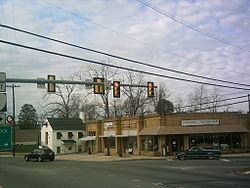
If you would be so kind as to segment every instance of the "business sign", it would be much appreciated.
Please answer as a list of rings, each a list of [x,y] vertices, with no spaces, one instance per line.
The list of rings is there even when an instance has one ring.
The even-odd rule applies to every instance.
[[[6,93],[0,93],[0,112],[6,112],[7,110],[7,98]]]
[[[219,125],[219,119],[202,119],[198,120],[182,120],[181,125],[184,126],[192,126],[207,125]]]
[[[0,72],[0,92],[6,92],[6,73],[4,72]]]
[[[6,126],[0,126],[0,151],[4,151],[11,150],[12,148],[12,128],[10,126],[4,125]]]

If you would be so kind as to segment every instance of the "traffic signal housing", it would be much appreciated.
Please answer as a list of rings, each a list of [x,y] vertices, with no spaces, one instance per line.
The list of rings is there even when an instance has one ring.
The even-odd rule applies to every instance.
[[[56,92],[56,84],[54,83],[48,83],[47,87],[47,91],[50,92]],[[48,75],[47,79],[48,77],[48,80],[55,80],[56,76],[55,78],[55,75]]]
[[[94,94],[104,94],[105,93],[104,86],[104,78],[96,77],[94,77],[94,82],[101,83],[103,84],[99,85],[99,84],[94,85]]]
[[[149,98],[153,98],[154,96],[154,82],[147,82],[147,90],[148,96]]]
[[[120,98],[120,81],[113,81],[113,97],[116,98]]]

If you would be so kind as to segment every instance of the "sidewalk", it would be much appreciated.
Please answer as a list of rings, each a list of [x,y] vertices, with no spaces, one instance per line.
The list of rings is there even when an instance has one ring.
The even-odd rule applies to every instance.
[[[116,156],[107,156],[103,153],[99,153],[88,155],[90,154],[84,153],[79,153],[77,154],[72,154],[60,155],[56,156],[56,160],[63,160],[82,161],[115,161],[134,160],[166,160],[170,161],[173,160],[173,156],[159,157],[144,156],[134,155],[127,155],[122,157]],[[223,158],[238,158],[242,157],[243,158],[250,158],[250,153],[242,153],[240,154],[224,154],[220,157]]]

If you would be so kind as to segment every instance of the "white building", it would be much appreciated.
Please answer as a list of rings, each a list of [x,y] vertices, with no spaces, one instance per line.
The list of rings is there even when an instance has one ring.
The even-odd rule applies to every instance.
[[[86,129],[85,125],[80,118],[47,118],[43,125],[41,129],[41,145],[47,146],[52,149],[55,153],[56,154],[62,154],[79,152],[86,151],[85,146],[80,140],[86,133]]]

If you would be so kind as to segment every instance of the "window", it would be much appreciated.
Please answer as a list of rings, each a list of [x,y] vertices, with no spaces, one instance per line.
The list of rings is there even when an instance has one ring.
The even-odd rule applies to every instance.
[[[57,132],[57,139],[61,139],[62,135],[62,133],[61,132]]]
[[[68,138],[70,139],[74,136],[72,132],[68,132]]]
[[[57,152],[58,154],[61,153],[61,148],[59,147],[57,147]]]
[[[72,150],[72,146],[70,146],[69,145],[68,150]]]
[[[83,133],[82,132],[78,132],[78,139],[79,139],[83,137]]]

